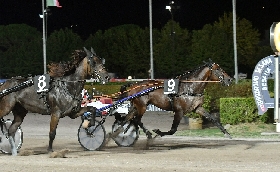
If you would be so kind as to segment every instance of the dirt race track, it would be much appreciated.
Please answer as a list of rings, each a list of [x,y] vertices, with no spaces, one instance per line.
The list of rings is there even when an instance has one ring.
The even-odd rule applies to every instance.
[[[267,172],[279,171],[280,165],[279,159],[280,151],[280,140],[262,140],[233,138],[232,140],[224,139],[181,137],[172,136],[155,139],[152,145],[147,148],[147,143],[145,138],[142,134],[134,147],[119,147],[111,140],[101,151],[85,151],[78,142],[77,131],[81,122],[80,117],[74,120],[67,117],[61,119],[58,126],[56,138],[53,145],[55,152],[51,153],[47,152],[49,126],[50,117],[36,114],[29,113],[22,125],[24,141],[17,157],[6,154],[0,153],[0,168],[2,172],[27,171],[70,171],[103,171],[107,172],[116,171],[151,171],[155,172],[188,171],[213,171],[217,172],[232,171],[269,171]],[[161,129],[165,131],[169,130],[173,119],[172,114],[168,113],[146,113],[143,119],[144,124],[151,130],[157,128]],[[108,117],[105,123],[106,133],[110,132],[114,117]],[[179,129],[186,129],[186,125],[182,122]],[[11,117],[9,114],[6,119]]]

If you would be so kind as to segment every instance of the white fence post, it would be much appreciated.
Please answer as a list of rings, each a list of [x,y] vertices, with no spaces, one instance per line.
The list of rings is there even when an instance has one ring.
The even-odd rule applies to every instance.
[[[277,56],[275,56],[275,68],[274,85],[274,102],[275,100],[274,104],[275,108],[274,106],[274,117],[276,124],[276,132],[280,132],[280,128],[279,113],[279,57]]]

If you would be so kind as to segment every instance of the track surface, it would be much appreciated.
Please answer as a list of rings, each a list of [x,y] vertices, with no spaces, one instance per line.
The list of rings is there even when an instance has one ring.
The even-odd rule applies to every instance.
[[[0,171],[67,171],[71,172],[84,170],[87,171],[151,171],[157,172],[168,171],[213,171],[217,172],[232,171],[279,171],[280,165],[279,161],[280,153],[280,140],[267,140],[245,139],[220,139],[192,137],[177,137],[173,136],[160,138],[157,138],[148,146],[145,136],[141,135],[138,141],[134,147],[118,147],[111,139],[101,151],[85,151],[78,142],[77,133],[78,128],[81,122],[80,117],[74,120],[67,117],[61,119],[58,126],[56,138],[53,145],[55,152],[51,153],[47,152],[49,126],[50,117],[37,114],[29,113],[22,125],[24,141],[22,147],[19,152],[19,156],[14,157],[7,154],[0,154]],[[165,112],[148,112],[143,116],[143,121],[147,128],[151,130],[157,128],[165,131],[169,130],[173,119],[173,115]],[[105,126],[107,133],[111,131],[111,127],[115,117],[108,117],[105,122]],[[179,129],[185,129],[188,127],[183,123],[181,123]],[[6,118],[13,118],[9,114]]]

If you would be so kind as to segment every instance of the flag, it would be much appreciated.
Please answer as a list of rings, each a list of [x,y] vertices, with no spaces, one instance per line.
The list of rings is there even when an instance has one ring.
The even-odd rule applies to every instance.
[[[47,3],[47,7],[51,6],[55,6],[61,8],[62,6],[61,7],[58,1],[59,0],[47,0],[46,3]]]

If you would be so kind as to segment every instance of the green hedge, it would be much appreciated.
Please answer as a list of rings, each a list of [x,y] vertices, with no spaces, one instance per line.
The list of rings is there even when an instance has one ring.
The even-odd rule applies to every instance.
[[[108,96],[113,97],[115,96],[111,94],[115,94],[119,92],[120,90],[120,86],[121,88],[122,84],[120,85],[107,85],[109,84],[104,85],[96,84],[97,85],[93,84],[87,84],[83,87],[88,90],[89,94],[93,95],[92,94],[92,91],[94,87],[96,91],[97,89],[99,93],[103,95],[110,95]]]
[[[220,108],[220,98],[230,98],[234,97],[241,98],[246,98],[253,97],[252,88],[252,83],[251,79],[243,79],[245,80],[240,80],[238,84],[233,83],[229,86],[221,86],[221,84],[219,83],[209,83],[206,88],[205,90],[209,95],[211,97],[210,112],[219,112]],[[268,80],[268,90],[273,94],[272,92],[274,92],[274,80]]]
[[[248,97],[250,98],[220,98],[220,119],[222,124],[237,124],[241,123],[262,122],[267,123],[273,121],[273,109],[270,110],[263,115],[258,115],[258,110],[253,97]]]

